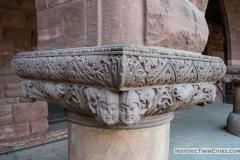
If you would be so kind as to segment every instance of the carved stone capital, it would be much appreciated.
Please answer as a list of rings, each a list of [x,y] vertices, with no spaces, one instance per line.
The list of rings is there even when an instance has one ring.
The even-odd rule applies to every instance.
[[[86,87],[74,84],[62,83],[57,83],[39,80],[23,80],[21,83],[23,97],[27,98],[31,101],[40,100],[44,100],[54,104],[61,105],[72,113],[75,113],[79,116],[72,116],[75,114],[70,114],[67,112],[71,120],[76,121],[77,118],[80,124],[102,127],[109,127],[113,126],[116,128],[135,128],[140,126],[144,123],[147,127],[146,121],[148,121],[149,125],[156,124],[160,124],[167,119],[170,121],[173,117],[172,112],[178,109],[196,104],[203,105],[214,102],[216,94],[216,90],[214,85],[210,83],[189,84],[164,86],[156,88],[147,88],[135,90],[123,91],[117,91],[119,92],[93,87]],[[167,114],[168,113],[170,114],[167,118],[163,115]]]
[[[227,83],[240,83],[240,65],[227,65],[226,68],[226,73],[222,79],[222,82]]]
[[[106,88],[110,90],[123,91],[133,87],[137,89],[144,87],[149,87],[154,88],[162,85],[181,84],[205,82],[214,82],[221,79],[225,72],[225,66],[222,60],[216,57],[204,56],[200,54],[186,51],[177,50],[162,48],[138,47],[134,46],[105,46],[103,47],[94,47],[53,50],[26,52],[21,52],[15,56],[12,62],[12,70],[18,75],[23,78],[44,80],[57,82],[72,83],[84,86],[94,86]]]

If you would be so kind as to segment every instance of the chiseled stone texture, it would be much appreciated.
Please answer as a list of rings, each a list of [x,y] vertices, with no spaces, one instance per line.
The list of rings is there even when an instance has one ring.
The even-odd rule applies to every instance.
[[[135,0],[105,0],[100,2],[96,0],[87,1],[89,0],[68,1],[54,2],[49,0],[43,3],[38,2],[36,7],[40,10],[44,10],[44,12],[39,11],[37,15],[38,25],[38,36],[39,49],[57,49],[62,48],[90,46],[113,45],[120,44],[146,46],[158,46],[170,48],[187,50],[197,52],[202,52],[207,42],[208,34],[208,28],[202,11],[207,4],[206,0],[202,3],[198,1],[192,3],[188,0],[180,0],[176,1],[172,0],[164,0],[160,1],[152,0],[143,1]]]
[[[69,160],[77,160],[81,159],[85,160],[89,159],[100,160],[137,160],[135,159],[142,160],[168,160],[169,136],[170,126],[170,122],[160,126],[151,128],[147,128],[132,130],[116,130],[100,129],[89,127],[83,126],[69,122]]]
[[[205,13],[208,3],[209,0],[188,0],[191,2],[201,11],[204,13]]]
[[[47,119],[41,119],[43,120],[38,120],[30,123],[30,134],[42,133],[46,132],[49,126],[48,123]]]
[[[14,138],[25,136],[29,135],[29,123],[23,123],[19,124],[15,124],[11,125],[0,126],[0,140],[4,140]]]
[[[22,123],[36,121],[40,119],[48,118],[46,117],[48,116],[47,103],[45,102],[37,102],[33,103],[27,103],[13,104],[13,112],[14,122],[17,123]]]
[[[174,0],[162,1],[148,0],[146,7],[147,8],[146,15],[146,45],[153,46],[160,46],[170,48],[186,50],[198,52],[202,52],[204,49],[207,42],[208,36],[208,27],[203,13],[200,11],[188,1],[184,0],[180,0],[176,1]]]

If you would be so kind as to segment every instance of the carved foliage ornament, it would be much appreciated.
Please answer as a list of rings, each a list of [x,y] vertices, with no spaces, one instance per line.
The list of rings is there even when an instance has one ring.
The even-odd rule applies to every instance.
[[[197,84],[175,85],[167,87],[143,89],[130,91],[119,92],[115,92],[104,89],[100,89],[89,87],[84,87],[76,85],[57,83],[35,80],[23,80],[21,83],[23,97],[27,98],[31,101],[40,100],[44,100],[54,104],[60,105],[70,111],[88,116],[94,116],[100,124],[113,125],[117,124],[126,125],[133,125],[138,123],[141,119],[143,117],[159,115],[173,111],[177,109],[196,104],[201,105],[214,102],[216,90],[214,84]]]

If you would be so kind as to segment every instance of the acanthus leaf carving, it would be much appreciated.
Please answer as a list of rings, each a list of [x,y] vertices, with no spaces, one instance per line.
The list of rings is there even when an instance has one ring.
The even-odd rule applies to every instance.
[[[100,89],[92,87],[85,87],[73,84],[55,83],[46,81],[30,80],[24,80],[21,82],[23,97],[25,98],[29,98],[30,101],[39,100],[45,100],[51,103],[60,105],[67,109],[76,113],[88,116],[94,116],[98,122],[104,125],[135,125],[144,117],[159,115],[171,112],[177,109],[196,104],[203,105],[211,103],[215,100],[216,92],[215,85],[206,83],[193,84],[177,85],[165,86],[157,88],[151,88],[117,92],[104,89]]]

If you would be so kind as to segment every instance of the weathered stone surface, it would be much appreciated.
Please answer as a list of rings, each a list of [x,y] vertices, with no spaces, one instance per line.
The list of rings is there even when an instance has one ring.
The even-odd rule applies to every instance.
[[[21,137],[24,136],[29,135],[29,123],[23,123],[21,124],[15,124],[4,126],[0,126],[0,140],[5,140],[13,138]]]
[[[46,132],[49,126],[48,123],[47,119],[45,119],[36,121],[30,123],[30,134],[42,133]]]
[[[0,69],[0,76],[8,76],[13,75],[13,73],[11,69]]]
[[[57,6],[70,2],[75,0],[47,0],[47,2],[48,6],[47,4],[48,8],[58,7]]]
[[[65,5],[54,8],[50,10],[44,12],[38,13],[37,17],[38,31],[38,49],[42,50],[43,49],[49,49],[64,48],[85,46],[86,31],[85,26],[86,17],[85,12],[85,1],[74,1],[76,2],[69,3]]]
[[[20,89],[20,84],[18,83],[5,83],[4,85],[4,89],[7,90],[20,90],[21,88]]]
[[[12,105],[10,104],[6,104],[8,105],[0,105],[0,120],[7,118],[12,118]]]
[[[10,91],[5,91],[5,95],[7,98],[16,97],[21,97],[22,95],[21,94],[21,90],[12,90]]]
[[[13,121],[13,119],[11,118],[0,118],[0,126],[2,126],[11,125]]]
[[[208,28],[204,17],[204,13],[197,8],[187,0],[173,1],[175,0],[165,1],[161,1],[149,0],[145,2],[137,0],[107,0],[99,2],[97,0],[85,1],[81,0],[68,3],[65,1],[61,1],[63,4],[57,7],[49,9],[44,12],[38,13],[37,20],[38,18],[39,49],[56,49],[72,47],[111,45],[123,44],[128,45],[137,45],[141,46],[145,45],[150,46],[158,46],[193,51],[198,53],[203,51],[207,42],[208,34]],[[49,1],[49,4],[58,5],[60,1]],[[196,1],[196,5],[201,4]],[[206,4],[204,0],[203,7]]]
[[[25,17],[24,13],[18,11],[6,10],[2,10],[0,9],[1,24],[4,25],[8,26],[17,27],[24,28],[25,26]]]
[[[14,122],[16,123],[20,123],[31,122],[36,121],[40,119],[44,119],[47,118],[48,115],[47,104],[46,102],[36,102],[34,103],[27,103],[13,104],[13,114]]]
[[[153,46],[160,46],[170,48],[199,52],[201,53],[204,49],[207,42],[208,36],[208,27],[203,13],[191,5],[189,1],[184,0],[180,0],[176,1],[175,0],[163,1],[147,0],[146,22],[146,45]]]
[[[132,130],[120,130],[100,129],[89,127],[83,126],[69,122],[69,159],[73,160],[77,160],[81,159],[85,160],[89,159],[90,160],[127,160],[167,160],[168,156],[170,123],[165,124],[157,127],[147,128]]]
[[[0,84],[3,83],[1,84],[6,83],[14,83],[22,81],[21,80],[21,78],[17,76],[5,76],[1,77],[0,82]]]
[[[36,7],[36,11],[39,12],[40,12],[47,9],[47,1],[45,0],[35,0],[36,5],[35,3]]]
[[[190,0],[190,2],[192,2],[198,9],[204,13],[205,13],[208,3],[209,0]]]
[[[18,2],[18,7],[21,8],[29,9],[33,10],[37,9],[35,7],[35,1],[39,1],[37,0],[21,0],[23,1],[19,0],[21,1],[17,0]]]
[[[31,30],[22,29],[16,28],[6,28],[5,31],[4,37],[2,38],[9,40],[13,40],[14,42],[14,47],[15,49],[24,50],[31,50]]]
[[[1,0],[1,4],[9,6],[15,6],[13,7],[17,6],[17,0]]]
[[[102,26],[102,43],[99,44],[106,45],[126,44],[129,45],[138,45],[143,46],[144,44],[145,33],[144,26],[146,22],[144,20],[144,6],[143,1],[135,0],[119,0],[115,1],[111,0],[105,0],[107,1],[103,1],[100,12],[102,12],[99,18],[101,18],[99,23],[100,24],[97,24]],[[102,23],[101,25],[101,20],[102,18]],[[91,14],[90,12],[89,15]]]
[[[0,54],[13,54],[14,48],[14,41],[8,40],[0,40]]]
[[[5,104],[15,104],[19,103],[19,98],[0,98],[0,105]]]

